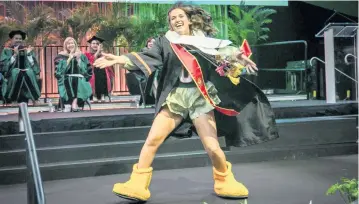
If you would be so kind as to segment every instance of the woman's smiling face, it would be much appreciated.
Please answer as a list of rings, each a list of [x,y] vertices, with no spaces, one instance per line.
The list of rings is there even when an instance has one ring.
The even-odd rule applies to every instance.
[[[190,35],[190,27],[191,23],[188,18],[185,12],[181,9],[178,8],[173,10],[169,13],[169,20],[172,30],[181,35]]]

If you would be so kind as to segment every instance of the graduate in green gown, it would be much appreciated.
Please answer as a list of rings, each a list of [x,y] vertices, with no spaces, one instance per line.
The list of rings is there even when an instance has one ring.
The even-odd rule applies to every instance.
[[[26,33],[20,30],[10,31],[9,36],[12,42],[10,46],[3,49],[1,53],[0,62],[0,71],[4,77],[2,81],[2,90],[3,98],[6,103],[17,102],[26,102],[26,103],[30,100],[34,101],[38,100],[41,95],[40,89],[38,83],[40,71],[39,65],[32,47],[31,46],[25,47],[23,41],[26,37]]]
[[[76,42],[72,37],[67,37],[64,42],[64,48],[55,59],[55,67],[56,65],[55,76],[58,81],[58,89],[60,97],[64,104],[71,104],[72,111],[76,112],[80,110],[79,107],[83,106],[84,102],[88,100],[92,94],[92,90],[89,81],[92,75],[92,70],[89,62],[86,56],[80,51]]]

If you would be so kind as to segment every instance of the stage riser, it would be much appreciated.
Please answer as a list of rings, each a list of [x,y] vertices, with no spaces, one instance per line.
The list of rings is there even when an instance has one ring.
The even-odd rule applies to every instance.
[[[274,108],[276,118],[280,119],[285,118],[301,118],[306,117],[327,116],[349,115],[357,115],[358,113],[358,107],[356,103],[354,104],[328,104],[324,106],[314,106],[292,107],[286,107]],[[305,104],[304,100],[302,104]]]
[[[152,124],[153,118],[153,113],[148,113],[146,114],[117,115],[113,116],[100,116],[86,117],[72,118],[70,114],[68,118],[62,118],[47,120],[31,121],[32,128],[34,133],[53,132],[63,131],[86,130],[97,129],[112,128],[127,127],[148,126]],[[0,135],[18,134],[18,121],[9,121],[7,122],[0,122]],[[145,112],[154,112],[146,110]]]
[[[97,143],[128,141],[144,140],[149,132],[150,126],[142,126],[138,127],[120,128],[100,129],[96,129],[81,131],[70,131],[43,133],[38,133],[34,134],[35,143],[37,148],[48,147],[54,147],[68,145],[90,144]],[[22,134],[18,135],[0,136],[0,151],[6,150],[23,149],[25,148],[25,136]]]
[[[67,162],[83,160],[100,159],[121,157],[138,156],[145,141],[135,141],[133,142],[124,143],[116,144],[106,143],[80,147],[62,147],[54,149],[39,148],[37,152],[40,164],[52,163],[61,162]],[[166,142],[165,144],[160,147],[158,154],[167,153],[189,152],[192,151],[203,150],[203,146],[198,136],[192,138],[185,139],[179,140],[179,139]],[[0,152],[0,167],[13,166],[25,165],[26,163],[25,150],[15,152]]]
[[[322,117],[318,118],[298,119],[278,119],[277,123],[279,130],[281,136],[279,140],[275,140],[274,142],[282,141],[277,145],[305,144],[343,142],[350,136],[353,138],[357,135],[354,131],[357,123],[355,117],[351,117],[348,119],[343,119],[340,117],[333,117],[333,120],[325,119],[321,120]],[[37,148],[50,147],[56,147],[70,145],[95,144],[100,143],[122,142],[142,140],[145,140],[151,126],[143,126],[141,127],[111,128],[105,129],[95,129],[83,131],[69,131],[49,133],[35,133],[35,142]],[[0,151],[3,152],[7,150],[19,150],[24,149],[25,146],[24,135],[6,135],[4,136],[0,136]],[[266,145],[270,143],[265,143],[262,145]]]
[[[284,148],[272,150],[266,150],[248,151],[244,150],[239,152],[226,152],[227,159],[233,163],[257,162],[273,160],[292,160],[305,159],[324,156],[328,156],[352,154],[357,154],[358,151],[356,142],[351,144],[344,144],[311,146],[292,148]],[[132,167],[135,162],[137,162],[137,158],[123,160],[119,159],[115,161],[104,161],[98,162],[73,164],[58,166],[42,166],[41,169],[42,177],[44,181],[51,180],[88,177],[113,174],[128,173],[132,172]],[[192,154],[160,157],[156,158],[153,165],[155,172],[159,170],[200,167],[208,166],[210,169],[211,163],[205,152],[196,152]],[[0,184],[4,184],[25,183],[25,168],[20,168],[15,170],[4,170],[0,171]]]
[[[345,119],[337,119],[321,121],[309,121],[293,123],[278,123],[280,137],[276,140],[252,146],[246,147],[244,148],[271,148],[276,147],[304,145],[327,144],[343,143],[354,142],[358,140],[357,119],[354,117],[350,117]]]
[[[81,130],[85,130],[107,128],[132,127],[141,126],[148,126],[152,124],[154,109],[140,109],[136,110],[126,110],[126,115],[97,116],[72,118],[71,113],[67,113],[69,118],[61,118],[45,120],[32,121],[32,126],[34,133],[64,131]],[[345,115],[358,114],[357,104],[348,103],[350,104],[341,104],[317,106],[307,107],[309,106],[291,107],[275,107],[273,108],[277,119],[288,118],[316,117],[319,116],[332,116]],[[18,121],[4,121],[0,123],[0,135],[18,134]],[[64,113],[57,113],[63,117]]]
[[[41,164],[60,162],[68,162],[82,160],[100,159],[133,156],[137,156],[139,153],[149,130],[148,126],[145,127],[110,129],[100,131],[96,130],[84,132],[68,132],[52,134],[40,134],[35,137],[38,149],[38,157]],[[277,120],[280,135],[279,139],[261,144],[240,148],[245,150],[252,149],[268,149],[268,148],[310,145],[318,145],[338,143],[348,143],[357,141],[356,117],[327,117],[325,118],[317,118]],[[4,140],[0,141],[3,147],[7,148],[12,147],[17,150],[4,150],[0,151],[0,167],[15,166],[26,165],[25,153],[25,149],[19,149],[19,146],[24,144],[24,136],[19,135],[15,136],[2,137],[12,139],[17,138],[17,141],[13,140],[9,144]],[[176,139],[172,137],[161,146],[158,153],[172,153],[194,151],[202,151],[203,147],[198,137],[186,139]],[[238,149],[232,146],[232,150]]]
[[[230,151],[226,153],[230,161],[237,162],[255,162],[269,160],[306,158],[311,157],[348,154],[357,153],[357,140],[356,117],[349,116],[347,117],[334,117],[298,119],[288,120],[277,120],[280,134],[280,138],[276,140],[261,144],[247,147],[237,148],[232,147]],[[79,146],[64,146],[40,149],[38,153],[43,174],[43,179],[48,180],[92,176],[119,173],[127,173],[131,171],[132,164],[137,161],[138,157],[143,141],[139,142],[130,141],[119,144],[109,142],[105,143],[93,145],[87,144],[90,148],[83,145]],[[161,147],[154,166],[157,169],[180,168],[204,166],[210,165],[207,155],[204,151],[198,136],[190,139],[184,139],[180,140],[171,138]],[[24,178],[25,166],[17,166],[25,163],[24,151],[19,154],[4,151],[0,158],[3,168],[0,168],[0,184],[6,184],[23,182]],[[148,126],[141,128],[133,128],[142,133],[148,130]],[[94,138],[104,136],[95,130],[96,134],[90,137]],[[52,134],[38,136],[51,140]],[[124,135],[126,132],[124,128],[116,131],[122,131],[120,135]],[[78,138],[85,138],[92,134],[84,134]],[[136,134],[132,130],[127,128],[132,134]],[[86,139],[82,142],[89,142]],[[143,134],[144,139],[147,134]],[[82,140],[78,139],[76,141],[80,142]],[[53,163],[61,161],[63,163]],[[3,166],[8,164],[8,168]]]

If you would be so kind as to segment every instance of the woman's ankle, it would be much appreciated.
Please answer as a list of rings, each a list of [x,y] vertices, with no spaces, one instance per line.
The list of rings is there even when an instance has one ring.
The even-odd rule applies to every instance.
[[[151,167],[151,164],[139,163],[137,165],[138,170],[139,169],[146,169]]]
[[[73,109],[74,108],[78,108],[77,99],[74,99],[71,105]]]

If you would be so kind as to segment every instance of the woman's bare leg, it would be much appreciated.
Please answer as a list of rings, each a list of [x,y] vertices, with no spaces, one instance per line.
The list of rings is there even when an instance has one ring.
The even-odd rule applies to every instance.
[[[170,111],[166,106],[158,114],[154,120],[151,128],[145,143],[141,151],[138,164],[138,168],[146,168],[150,167],[152,163],[156,153],[158,149],[168,135],[179,125],[182,120],[181,116],[170,112]]]
[[[117,195],[121,197],[137,200],[144,201],[148,200],[150,198],[151,194],[149,190],[149,186],[151,181],[153,168],[151,166],[157,151],[160,146],[168,135],[181,123],[182,117],[176,114],[171,113],[167,107],[162,109],[160,113],[155,118],[145,143],[141,151],[138,163],[133,166],[133,170],[130,178],[131,179],[124,183],[118,183],[114,185],[113,192]]]
[[[226,162],[226,158],[224,153],[220,146],[218,141],[216,123],[213,110],[210,113],[204,114],[193,120],[193,123],[202,142],[204,147],[208,154],[211,160],[213,165],[218,171],[225,172],[227,169]]]
[[[193,120],[195,126],[203,144],[208,154],[211,159],[213,166],[214,190],[217,195],[221,197],[242,198],[248,198],[248,189],[241,183],[237,182],[232,172],[232,166],[226,159],[225,155],[223,151],[220,147],[217,136],[217,132],[215,119],[213,111],[209,112],[209,113],[202,115],[197,118]]]

